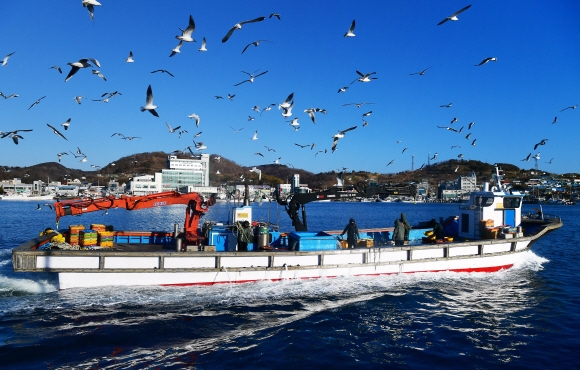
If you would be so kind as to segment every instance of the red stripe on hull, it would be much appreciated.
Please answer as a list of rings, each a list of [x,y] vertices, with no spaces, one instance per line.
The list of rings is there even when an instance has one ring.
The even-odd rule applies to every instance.
[[[510,265],[488,267],[459,269],[447,270],[430,270],[411,272],[407,272],[406,274],[416,273],[435,272],[495,272],[511,268],[514,264],[508,264]],[[239,284],[262,281],[264,280],[239,280],[241,281],[221,282],[205,282],[189,283],[167,284],[162,284],[159,286],[210,286],[220,284],[229,284],[234,283]],[[354,275],[357,276],[378,276],[398,274],[399,273],[386,273],[382,274],[368,274]],[[277,281],[290,280],[280,278],[278,279],[268,279],[268,281],[277,282]],[[305,277],[299,279],[309,279],[318,278],[320,277]],[[324,278],[335,278],[339,276],[327,276]]]

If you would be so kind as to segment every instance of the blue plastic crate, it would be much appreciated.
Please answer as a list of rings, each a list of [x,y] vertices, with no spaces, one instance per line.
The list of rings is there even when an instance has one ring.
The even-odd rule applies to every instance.
[[[291,250],[306,251],[333,250],[338,249],[336,236],[323,232],[291,232],[289,235],[289,246]]]

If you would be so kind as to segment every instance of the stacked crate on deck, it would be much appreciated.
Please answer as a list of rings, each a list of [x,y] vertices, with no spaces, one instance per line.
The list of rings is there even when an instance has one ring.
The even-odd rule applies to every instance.
[[[97,244],[97,232],[93,230],[81,230],[79,234],[79,245],[83,247],[94,246],[98,245]]]
[[[102,247],[113,247],[114,236],[114,232],[112,231],[108,231],[102,230],[104,231],[98,231],[98,245]]]
[[[82,225],[70,225],[69,227],[69,231],[68,238],[67,242],[72,245],[79,245],[80,236],[80,232],[84,230],[86,228]]]

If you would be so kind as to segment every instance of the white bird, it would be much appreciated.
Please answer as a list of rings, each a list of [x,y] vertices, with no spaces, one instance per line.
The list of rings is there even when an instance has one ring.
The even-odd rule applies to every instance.
[[[252,110],[259,113],[260,111],[260,107],[256,105],[253,107],[252,106]]]
[[[12,98],[19,97],[19,95],[14,93],[7,96],[1,92],[0,91],[0,96],[4,98],[4,99],[8,99]]]
[[[458,132],[457,130],[451,127],[440,126],[436,126],[439,128],[443,128],[451,131]]]
[[[534,149],[535,150],[536,150],[538,146],[543,145],[545,145],[547,140],[549,139],[542,139],[540,142],[535,144]]]
[[[166,121],[166,124],[168,128],[170,133],[173,133],[177,131],[175,130],[177,130],[182,126],[178,126],[174,128],[172,128]]]
[[[474,139],[471,144],[472,146],[476,146],[476,140],[478,139]]]
[[[458,122],[458,120],[455,116],[451,121],[450,124],[452,124],[456,122]]]
[[[254,73],[258,72],[250,73],[243,71],[242,72],[250,76],[249,79],[243,81],[234,85],[235,86],[237,86],[247,82],[253,83],[255,78],[259,77],[259,76],[263,75],[269,71],[265,71],[256,75]]]
[[[59,136],[68,141],[68,139],[61,133],[55,128],[49,124],[46,125],[53,130],[53,133]]]
[[[561,112],[568,109],[573,109],[573,110],[577,108],[580,104],[575,104],[577,105],[570,106],[565,108],[560,111]]]
[[[164,69],[158,69],[160,70],[155,70],[150,73],[154,73],[159,72],[166,73],[172,77],[174,77],[174,75],[168,71]]]
[[[77,73],[80,68],[84,68],[93,67],[93,65],[88,62],[92,62],[96,67],[100,68],[100,64],[97,59],[89,58],[83,58],[76,62],[72,62],[68,63],[67,64],[72,67],[69,73],[65,79],[65,82],[69,80],[73,75]]]
[[[275,150],[275,149],[270,148],[267,146],[264,147],[269,151],[277,152]]]
[[[293,100],[294,93],[292,92],[285,100],[283,103],[279,104],[278,105],[278,109],[288,108]]]
[[[147,90],[146,99],[146,105],[143,107],[141,107],[141,112],[145,111],[146,110],[148,111],[152,114],[157,117],[159,117],[158,113],[156,111],[157,106],[153,105],[153,95],[151,85],[149,85]]]
[[[553,121],[552,124],[555,124],[557,121],[557,116],[556,116]]]
[[[451,107],[453,103],[452,101],[451,103],[442,105],[440,105],[440,107],[447,108],[451,108]]]
[[[363,117],[366,117],[371,115],[372,113],[372,111],[370,111],[365,113],[361,116]]]
[[[96,70],[92,70],[92,74],[94,74],[98,76],[105,81],[106,81],[106,78],[105,77],[100,71]]]
[[[54,69],[58,71],[58,72],[62,74],[62,68],[61,70],[60,66],[51,66],[53,67],[49,67],[49,69]]]
[[[228,98],[230,101],[234,101],[233,100],[235,96],[235,94],[231,95],[232,94],[228,94]]]
[[[292,101],[288,107],[283,107],[282,110],[282,116],[285,117],[291,117],[292,115],[292,109],[294,105],[294,101]]]
[[[458,20],[457,15],[458,15],[464,11],[471,7],[471,4],[459,10],[450,16],[447,17],[443,20],[437,24],[438,26],[448,21],[456,21]]]
[[[256,119],[255,118],[251,116],[248,116],[248,121],[252,121]]]
[[[317,110],[317,108],[309,108],[303,111],[307,113],[311,119],[313,123],[316,123],[315,113]]]
[[[497,58],[495,57],[490,57],[486,58],[480,62],[481,63],[474,65],[476,66],[480,66],[485,64],[491,61],[497,61]]]
[[[71,118],[70,118],[65,122],[60,125],[63,126],[66,131],[70,125]]]
[[[130,50],[129,55],[126,59],[125,61],[128,63],[132,63],[134,62],[132,50],[131,52]]]
[[[255,131],[255,132],[252,137],[251,140],[258,140],[258,131]]]
[[[94,20],[94,6],[102,6],[98,1],[94,0],[82,0],[82,3],[83,7],[86,7],[90,15],[91,20]]]
[[[545,163],[552,164],[552,162],[554,158],[553,158],[549,161]]]
[[[457,166],[454,171],[455,172],[457,172],[459,168],[459,166]]]
[[[272,106],[274,106],[277,104],[273,103],[263,109],[262,110],[260,113],[260,116],[264,111],[268,111],[272,109]]]
[[[355,27],[355,20],[353,20],[349,29],[344,35],[344,37],[355,37],[354,31]]]
[[[178,36],[176,36],[176,39],[187,42],[196,42],[191,36],[192,34],[195,30],[195,24],[193,19],[191,15],[189,16],[189,20],[188,27],[184,30],[179,29],[182,31],[182,35]]]
[[[64,152],[59,153],[57,155],[59,164],[61,161],[62,154],[63,155],[68,155],[68,153]]]
[[[28,109],[29,110],[34,106],[40,103],[40,101],[46,97],[47,96],[44,96],[40,98],[33,103],[31,105]]]
[[[344,130],[338,130],[340,131],[336,134],[332,136],[332,138],[339,139],[344,137],[346,132],[353,130],[357,128],[357,126],[354,126]]]
[[[350,87],[347,86],[345,86],[341,88],[338,90],[338,93],[345,93],[348,88]]]
[[[258,155],[262,157],[263,157],[265,156],[261,153],[259,152],[255,152],[257,153],[254,153],[254,155]]]
[[[281,158],[282,157],[278,157],[277,159],[272,162],[275,164],[279,164],[279,162]]]
[[[16,52],[11,52],[13,53],[10,53],[4,57],[2,61],[1,66],[6,66],[8,62],[8,59]]]
[[[217,163],[220,163],[221,159],[221,156],[216,156],[215,155],[214,160],[216,160]]]
[[[206,44],[206,38],[204,37],[202,41],[201,47],[198,50],[198,51],[203,52],[207,51]]]
[[[256,47],[258,46],[260,42],[268,42],[273,43],[273,42],[266,40],[257,40],[255,41],[250,43],[245,47],[241,53],[243,54],[249,46],[254,45]]]
[[[394,161],[394,159],[392,160],[386,165],[387,167],[393,163]]]
[[[536,155],[531,158],[533,158],[537,160],[540,160],[540,152],[536,153]]]
[[[520,161],[529,161],[531,156],[531,153],[529,153],[526,158],[525,158]]]
[[[236,134],[240,132],[239,131],[243,130],[243,128],[237,129],[234,128],[230,126],[230,128],[232,128],[235,132]]]
[[[468,129],[471,129],[472,127],[475,123],[476,122],[470,122],[468,126]]]
[[[368,104],[374,104],[376,103],[368,102],[363,102],[359,103],[349,103],[343,104],[343,106],[354,105],[358,108],[359,108],[363,105]]]
[[[263,16],[251,20],[243,21],[235,24],[235,25],[231,27],[227,34],[223,37],[222,42],[223,43],[225,43],[230,38],[234,31],[241,29],[243,24],[258,22],[262,21],[266,18]]]
[[[433,154],[435,155],[429,160],[436,160],[436,159],[438,155],[438,153]]]
[[[364,74],[357,70],[356,72],[360,77],[351,82],[351,86],[354,82],[360,81],[358,82],[370,82],[373,80],[379,79],[375,77],[370,77],[371,75],[376,74],[376,72],[372,72],[365,74]]]
[[[202,142],[197,142],[193,141],[196,148],[196,150],[200,151],[201,150],[207,149],[207,146]]]
[[[172,52],[169,57],[172,57],[178,53],[182,52],[180,50],[181,46],[182,48],[183,42],[184,41],[180,41],[172,50]]]
[[[197,114],[193,113],[189,115],[188,118],[193,119],[195,120],[196,126],[197,127],[199,127],[200,122],[200,118]]]
[[[186,130],[180,130],[178,133],[178,138],[180,138],[183,133],[188,133],[188,131]]]
[[[463,154],[459,154],[457,157],[461,159],[464,159],[464,155]]]

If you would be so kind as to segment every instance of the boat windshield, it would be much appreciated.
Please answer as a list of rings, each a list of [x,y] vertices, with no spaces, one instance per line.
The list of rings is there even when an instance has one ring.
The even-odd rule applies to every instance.
[[[492,205],[494,201],[494,199],[493,197],[483,196],[476,196],[474,199],[474,205],[481,207],[488,207]]]
[[[519,208],[521,203],[521,197],[507,197],[503,198],[503,208]]]

